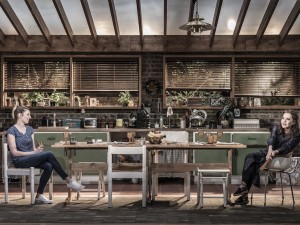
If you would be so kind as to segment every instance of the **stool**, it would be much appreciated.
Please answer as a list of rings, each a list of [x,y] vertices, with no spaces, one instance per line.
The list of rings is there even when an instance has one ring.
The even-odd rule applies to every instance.
[[[103,197],[105,197],[105,189],[104,172],[107,171],[107,163],[105,162],[79,162],[77,163],[72,163],[72,171],[74,171],[76,180],[77,181],[80,183],[83,181],[81,181],[82,177],[82,173],[88,171],[95,171],[99,172],[98,189],[95,190],[99,191],[98,192],[98,201],[100,198],[100,194],[102,189]],[[84,191],[93,191],[96,189],[86,189],[81,190]],[[80,191],[78,191],[77,194],[77,200],[79,199],[80,195]]]
[[[203,198],[223,198],[224,200],[224,208],[226,208],[227,204],[227,191],[228,179],[230,171],[229,169],[199,169],[198,167],[198,175],[197,194],[197,206],[198,204],[200,208],[203,208]],[[205,179],[217,179],[222,180],[223,186],[223,194],[222,196],[218,195],[210,196],[206,195],[206,197],[203,193],[203,184]],[[220,176],[212,176],[212,174],[220,174]],[[211,176],[206,176],[209,175]],[[200,201],[200,205],[199,203]]]

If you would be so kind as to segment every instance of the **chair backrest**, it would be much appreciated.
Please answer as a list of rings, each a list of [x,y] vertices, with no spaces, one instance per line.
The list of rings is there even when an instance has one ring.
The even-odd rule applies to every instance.
[[[137,146],[117,146],[109,145],[108,147],[107,162],[108,166],[108,170],[112,169],[112,156],[115,155],[119,154],[126,155],[134,155],[132,154],[138,155],[142,155],[142,167],[144,170],[147,166],[147,162],[146,158],[147,156],[146,147],[145,145]]]
[[[3,165],[4,169],[10,168],[14,168],[14,165],[13,165],[10,152],[8,151],[8,147],[7,143],[4,143],[3,141],[2,145],[3,159]]]
[[[283,171],[289,168],[291,164],[292,153],[288,154],[287,155],[273,158],[271,162],[269,163],[268,168],[268,169],[273,170]]]

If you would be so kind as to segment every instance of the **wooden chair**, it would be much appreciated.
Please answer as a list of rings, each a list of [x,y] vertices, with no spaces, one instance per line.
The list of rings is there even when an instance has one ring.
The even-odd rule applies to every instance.
[[[105,185],[104,174],[106,170],[107,172],[107,163],[105,162],[79,162],[77,163],[72,163],[72,171],[74,171],[76,180],[80,183],[82,183],[82,176],[83,172],[89,172],[94,171],[98,172],[99,176],[98,185],[97,193],[98,191],[98,201],[100,198],[100,194],[102,190],[102,196],[105,197]],[[94,191],[94,189],[85,189],[81,191]],[[77,194],[77,200],[79,199],[80,195],[80,191],[78,191]]]
[[[23,200],[25,198],[26,190],[26,176],[29,176],[30,186],[31,200],[31,204],[35,204],[35,187],[34,176],[39,175],[41,174],[41,170],[37,168],[32,167],[28,168],[16,168],[14,167],[12,162],[10,153],[8,150],[7,142],[2,144],[3,156],[3,167],[4,179],[5,199],[5,203],[8,203],[9,200],[8,195],[8,187],[9,183],[8,180],[8,176],[21,176],[22,178],[22,196]],[[52,199],[53,191],[53,172],[52,174],[49,181],[49,199]]]
[[[147,157],[146,147],[145,145],[132,147],[128,146],[115,146],[109,145],[108,148],[107,160],[108,168],[107,179],[108,177],[108,207],[112,207],[112,180],[116,178],[142,178],[142,207],[146,207],[147,185]],[[142,155],[142,163],[120,163],[116,165],[112,164],[113,155],[117,155],[119,154],[125,154],[129,155],[136,154]]]

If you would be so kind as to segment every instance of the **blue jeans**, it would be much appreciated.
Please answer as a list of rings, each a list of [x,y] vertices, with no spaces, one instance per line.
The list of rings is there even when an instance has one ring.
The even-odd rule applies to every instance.
[[[43,171],[40,178],[39,186],[37,191],[38,192],[36,193],[43,194],[44,190],[51,175],[53,170],[53,168],[64,181],[68,176],[63,169],[52,152],[42,152],[40,153],[26,156],[20,157],[17,159],[13,160],[13,163],[16,168],[28,168],[33,167],[42,169]]]

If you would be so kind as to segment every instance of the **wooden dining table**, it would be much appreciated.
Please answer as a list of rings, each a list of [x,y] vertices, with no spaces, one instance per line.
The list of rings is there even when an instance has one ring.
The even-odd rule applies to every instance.
[[[160,172],[181,172],[186,174],[185,179],[185,193],[188,197],[189,201],[189,193],[187,193],[187,186],[190,181],[189,171],[195,171],[199,168],[212,168],[217,169],[228,168],[230,171],[230,175],[228,185],[228,202],[230,205],[231,193],[231,183],[232,161],[232,153],[234,149],[243,149],[248,147],[244,144],[236,143],[208,144],[197,143],[193,142],[172,142],[168,143],[154,144],[146,143],[146,147],[149,153],[148,155],[149,169],[149,178],[151,181],[151,175]],[[142,145],[139,143],[117,142],[105,142],[88,144],[87,142],[78,142],[75,144],[70,144],[69,142],[65,142],[61,141],[50,146],[53,148],[61,148],[65,150],[68,159],[69,167],[69,173],[71,177],[72,171],[72,164],[73,158],[77,150],[108,150],[108,145],[129,146],[127,145],[133,146]],[[199,151],[208,149],[217,150],[227,150],[227,163],[192,163],[188,162],[188,152],[191,150]],[[165,150],[184,150],[184,163],[158,163],[158,151],[162,151]],[[65,202],[72,202],[72,193],[69,189],[68,196]],[[150,187],[149,190],[149,196],[151,200],[155,196],[151,196]],[[149,180],[149,186],[152,184]]]

